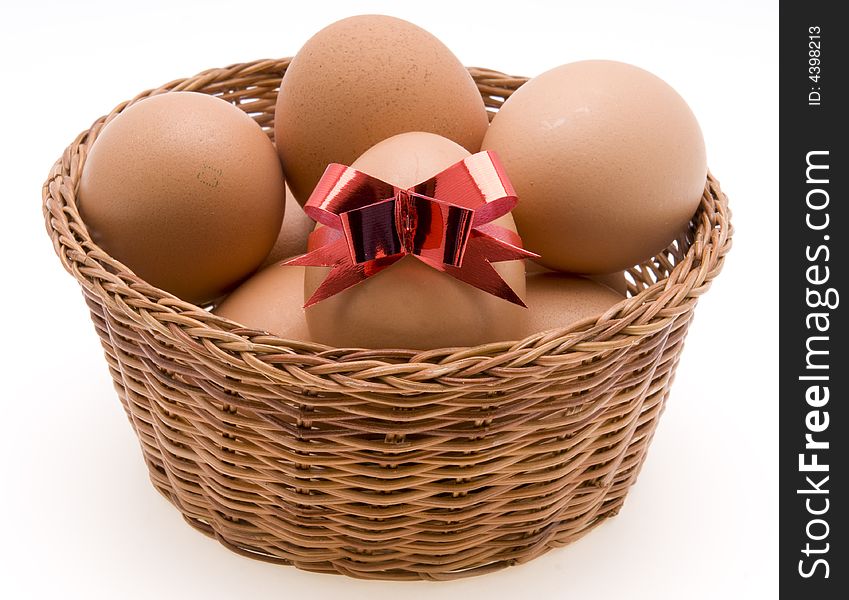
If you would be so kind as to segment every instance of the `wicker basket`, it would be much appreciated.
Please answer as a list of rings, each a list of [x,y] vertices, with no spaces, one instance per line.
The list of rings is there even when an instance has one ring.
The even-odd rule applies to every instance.
[[[149,285],[94,244],[76,208],[75,193],[88,150],[107,121],[139,98],[180,89],[216,94],[246,110],[272,137],[276,91],[289,59],[237,64],[166,84],[122,104],[77,137],[51,171],[43,189],[43,215],[57,255],[82,288],[119,397],[137,434],[154,486],[179,509],[190,524],[240,554],[310,570],[379,579],[446,579],[483,573],[526,561],[575,539],[618,512],[643,463],[668,392],[697,299],[720,271],[732,234],[726,198],[710,176],[691,228],[659,256],[628,270],[629,297],[602,316],[515,342],[421,352],[342,349],[284,339],[242,327]],[[483,69],[469,69],[492,111],[526,80]]]

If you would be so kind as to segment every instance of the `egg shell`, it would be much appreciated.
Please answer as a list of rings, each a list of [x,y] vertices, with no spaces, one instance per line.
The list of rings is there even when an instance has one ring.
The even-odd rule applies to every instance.
[[[303,307],[304,267],[296,266],[284,266],[278,263],[267,267],[251,277],[224,299],[222,303],[213,310],[214,314],[231,320],[250,328],[271,333],[285,339],[308,341],[310,338]]]
[[[616,271],[618,272],[603,274],[589,275],[588,278],[598,282],[610,288],[623,296],[627,296],[628,290],[628,281],[625,276],[625,271]]]
[[[287,185],[285,207],[285,215],[275,244],[263,262],[260,268],[276,263],[288,258],[305,253],[307,250],[308,236],[315,226],[315,222],[307,216],[303,209],[293,197]]]
[[[304,204],[329,163],[335,162],[348,165],[374,144],[395,134],[411,131],[433,132],[453,140],[472,152],[477,152],[488,125],[488,116],[481,96],[469,73],[451,52],[430,33],[404,20],[382,15],[362,15],[344,19],[328,26],[309,39],[289,65],[281,84],[275,111],[275,137],[279,154],[291,189],[300,204]]]
[[[618,271],[613,273],[593,275],[587,275],[588,278],[598,282],[627,297],[628,289],[628,282],[625,277],[625,271]],[[526,274],[530,275],[538,273],[556,273],[558,272],[545,267],[533,260],[525,260]]]
[[[89,152],[82,172],[77,197],[79,209],[94,242],[149,283],[190,302],[201,304],[220,296],[256,269],[271,249],[279,231],[284,211],[284,180],[274,146],[258,124],[240,109],[221,99],[195,92],[177,92],[152,96],[128,107],[103,128]]]
[[[528,317],[526,323],[526,329],[522,337],[543,331],[565,327],[589,317],[599,316],[624,299],[624,296],[604,285],[588,278],[560,273],[549,272],[528,275],[526,282],[526,303],[528,307]]]
[[[525,260],[526,273],[529,274],[537,273],[552,272],[551,270],[532,259]]]
[[[585,61],[560,66],[528,81],[502,105],[484,138],[483,149],[496,150],[521,200],[513,213],[527,248],[542,255],[538,262],[551,269],[581,273],[609,273],[640,263],[666,248],[687,226],[702,197],[707,170],[704,142],[695,116],[681,97],[663,80],[637,67],[613,61]]]
[[[443,347],[468,346],[518,338],[525,329],[526,309],[471,286],[408,256],[363,282],[307,308],[306,317],[314,341],[340,347],[429,349]],[[418,132],[398,135],[374,146],[353,163],[354,168],[405,189],[425,180],[469,155],[468,151],[451,141],[436,135]],[[494,268],[518,295],[523,298],[525,283],[523,260],[493,263]],[[329,268],[308,267],[305,274],[304,300],[308,299],[326,277]],[[493,222],[515,231],[512,217],[508,214]]]

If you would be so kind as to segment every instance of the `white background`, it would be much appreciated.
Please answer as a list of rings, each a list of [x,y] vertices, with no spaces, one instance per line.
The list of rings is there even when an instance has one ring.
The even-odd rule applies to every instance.
[[[25,2],[5,3],[0,23],[2,70],[0,162],[3,202],[2,385],[0,598],[19,598],[425,598],[768,598],[777,597],[777,412],[778,38],[778,2],[574,2],[496,1],[252,2]],[[149,483],[140,451],[113,390],[101,349],[75,281],[62,268],[44,231],[39,191],[51,165],[77,134],[118,103],[144,89],[211,67],[260,58],[292,55],[311,34],[338,18],[364,12],[393,14],[415,22],[441,38],[464,63],[531,76],[563,63],[590,58],[612,58],[637,64],[665,78],[689,101],[705,132],[710,166],[730,197],[736,236],[724,272],[698,307],[670,399],[645,466],[620,515],[577,542],[524,565],[481,577],[442,584],[365,582],[265,564],[237,556],[189,527]]]

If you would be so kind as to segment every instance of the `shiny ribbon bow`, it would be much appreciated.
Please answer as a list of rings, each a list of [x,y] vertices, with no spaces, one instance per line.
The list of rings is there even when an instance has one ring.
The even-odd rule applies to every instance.
[[[539,257],[521,248],[521,238],[515,233],[491,222],[510,212],[517,203],[516,194],[495,154],[486,150],[470,156],[410,189],[401,189],[350,167],[335,163],[329,165],[304,207],[309,217],[326,226],[311,232],[308,243],[308,253],[287,261],[286,265],[335,267],[304,306],[310,306],[367,279],[409,254],[430,266],[489,293],[519,305],[526,306],[489,263]]]

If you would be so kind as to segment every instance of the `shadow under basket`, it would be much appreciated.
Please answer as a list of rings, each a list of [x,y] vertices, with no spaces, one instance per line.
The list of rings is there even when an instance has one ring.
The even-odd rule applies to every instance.
[[[627,271],[628,297],[600,317],[519,340],[476,347],[414,351],[342,349],[280,338],[240,326],[149,285],[93,243],[74,199],[87,152],[105,123],[129,105],[149,95],[187,89],[219,96],[248,112],[272,138],[276,93],[289,58],[239,64],[174,81],[122,104],[77,137],[51,171],[42,191],[46,227],[62,264],[80,283],[116,389],[140,443],[154,486],[180,510],[187,522],[239,554],[310,570],[373,579],[447,579],[479,574],[527,561],[551,549],[573,541],[618,512],[641,467],[666,400],[696,302],[721,270],[732,234],[727,200],[709,175],[701,202],[688,230],[661,254]],[[491,113],[527,79],[472,67],[471,72]]]

